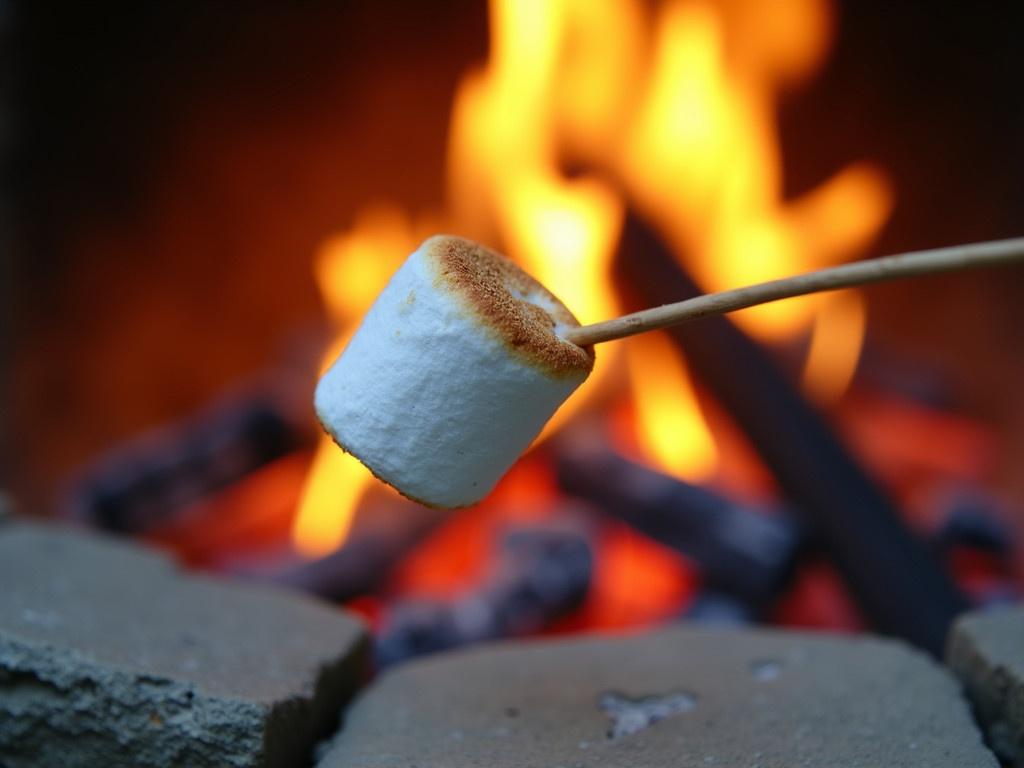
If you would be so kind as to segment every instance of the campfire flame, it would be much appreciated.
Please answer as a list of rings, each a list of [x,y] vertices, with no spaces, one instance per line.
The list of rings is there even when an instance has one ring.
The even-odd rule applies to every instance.
[[[669,1],[652,13],[641,0],[555,0],[543,3],[490,0],[491,50],[487,63],[462,77],[452,106],[447,168],[448,210],[429,221],[433,229],[453,232],[499,247],[557,294],[585,324],[620,314],[610,268],[626,205],[621,191],[657,224],[684,264],[707,291],[719,290],[835,264],[863,251],[885,222],[893,205],[890,187],[882,171],[863,163],[853,163],[796,200],[783,199],[781,150],[775,125],[779,92],[811,74],[821,63],[832,33],[832,10],[827,0],[719,0]],[[599,395],[630,397],[641,457],[662,470],[694,482],[715,476],[718,446],[703,417],[682,357],[661,333],[602,346],[594,373],[545,430],[548,435]],[[348,233],[326,243],[316,261],[316,277],[339,338],[324,359],[332,361],[391,273],[431,228],[416,225],[402,210],[377,206],[364,212]],[[735,317],[748,332],[765,341],[779,341],[811,334],[802,382],[808,395],[826,404],[842,394],[855,371],[866,324],[866,307],[858,293],[848,291],[747,309]],[[295,547],[308,556],[322,555],[342,544],[371,475],[324,437],[313,462],[294,527]],[[588,172],[569,178],[563,168],[567,158]]]

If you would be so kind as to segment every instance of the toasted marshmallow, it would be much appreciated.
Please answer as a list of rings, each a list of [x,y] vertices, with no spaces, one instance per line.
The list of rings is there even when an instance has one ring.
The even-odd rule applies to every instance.
[[[451,236],[435,236],[425,241],[402,265],[375,301],[349,343],[317,385],[314,404],[320,421],[342,449],[354,455],[378,477],[411,499],[436,507],[451,508],[473,504],[486,496],[514,461],[523,453],[555,411],[591,372],[594,361],[592,348],[582,348],[559,337],[561,329],[580,325],[567,308],[538,282],[505,257],[471,241]]]

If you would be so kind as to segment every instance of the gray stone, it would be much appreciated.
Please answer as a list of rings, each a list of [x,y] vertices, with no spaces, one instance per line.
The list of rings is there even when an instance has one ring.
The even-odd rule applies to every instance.
[[[362,625],[339,610],[290,592],[234,584],[182,573],[168,559],[118,541],[59,529],[10,523],[0,530],[0,764],[6,768],[58,766],[291,766],[303,764],[315,739],[336,727],[339,710],[363,677],[367,646]]]
[[[955,623],[947,648],[947,663],[962,682],[980,720],[985,728],[989,743],[1002,758],[1019,766],[1024,766],[1024,605],[964,615]]]
[[[800,633],[676,628],[638,635],[494,645],[432,657],[394,668],[363,693],[348,711],[343,729],[321,753],[317,768],[476,768],[583,766],[702,768],[717,766],[753,768],[920,766],[924,768],[996,768],[996,759],[984,746],[954,679],[926,656],[894,641]]]

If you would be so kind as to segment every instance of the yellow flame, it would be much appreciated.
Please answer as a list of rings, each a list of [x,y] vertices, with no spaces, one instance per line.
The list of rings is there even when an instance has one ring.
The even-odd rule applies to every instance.
[[[631,385],[636,394],[635,403],[638,431],[637,440],[647,459],[664,471],[691,482],[706,480],[717,467],[717,451],[715,443],[704,421],[684,364],[670,340],[663,333],[649,333],[625,340]]]
[[[564,148],[577,157],[592,160],[607,156],[609,147],[613,147],[621,140],[638,97],[645,46],[644,29],[645,20],[642,5],[634,0],[566,0],[557,76],[553,85],[551,101],[557,124],[555,133],[566,137]]]
[[[509,252],[568,306],[582,323],[594,322],[617,314],[618,306],[609,277],[614,246],[622,216],[621,205],[606,186],[593,181],[581,180],[571,185],[553,183],[549,180],[536,179],[522,182],[509,196],[512,201],[507,210]],[[567,401],[545,427],[541,440],[556,431],[587,402],[587,393],[599,388],[613,369],[616,356],[613,349],[600,349],[592,372],[581,393]]]
[[[784,82],[806,74],[820,57],[829,38],[831,23],[828,3],[813,0],[790,0],[769,4],[745,0],[737,2],[670,2],[664,6],[656,27],[654,57],[645,99],[619,158],[621,173],[647,211],[666,230],[680,257],[707,290],[719,290],[787,275],[841,261],[866,246],[887,218],[893,201],[888,183],[880,172],[862,164],[851,165],[796,201],[783,199],[781,153],[774,125],[777,88]],[[852,377],[863,336],[863,317],[858,320],[854,298],[838,302],[797,299],[747,310],[735,317],[749,332],[768,340],[790,337],[815,322],[814,337],[804,375],[804,386],[818,398],[835,399]]]
[[[624,142],[618,164],[635,197],[688,248],[698,244],[711,215],[727,201],[724,193],[732,188],[733,196],[752,183],[751,175],[769,172],[765,158],[754,157],[758,137],[751,128],[752,118],[724,76],[722,19],[711,5],[674,2],[665,5],[656,24],[653,61],[642,104]]]
[[[361,318],[415,241],[410,220],[399,208],[382,202],[362,209],[350,231],[326,240],[319,249],[314,262],[314,275],[330,318],[342,330],[348,329]]]
[[[788,205],[784,212],[787,227],[794,233],[798,246],[807,256],[805,268],[819,268],[844,259],[868,247],[887,220],[894,205],[893,194],[884,174],[877,168],[866,163],[853,163],[840,171],[806,195]]]
[[[368,486],[371,474],[357,459],[341,451],[329,438],[323,437],[320,441],[303,490],[292,532],[293,545],[300,554],[312,558],[324,556],[341,546],[349,533],[359,501]]]
[[[485,68],[466,76],[456,92],[449,143],[449,195],[459,231],[489,242],[500,243],[503,250],[550,289],[585,323],[613,316],[619,309],[609,274],[622,216],[623,203],[609,186],[591,175],[567,180],[558,165],[556,90],[561,75],[560,58],[573,21],[571,10],[585,7],[580,0],[540,3],[515,0],[491,0],[492,55]],[[584,394],[573,397],[547,426],[544,435],[550,434],[586,402],[588,393],[600,389],[614,365],[615,349],[599,353],[595,370],[584,386]]]

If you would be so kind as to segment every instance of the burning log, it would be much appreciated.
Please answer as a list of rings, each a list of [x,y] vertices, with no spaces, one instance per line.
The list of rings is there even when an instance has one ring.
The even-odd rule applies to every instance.
[[[999,513],[999,503],[979,492],[961,491],[946,500],[939,526],[931,535],[931,543],[937,553],[947,554],[958,548],[965,548],[993,555],[1009,563],[1014,550],[1013,532],[1003,521],[1006,516]]]
[[[113,532],[139,534],[169,521],[179,510],[239,480],[258,468],[303,446],[309,440],[303,428],[296,424],[272,396],[256,393],[242,396],[211,407],[189,421],[159,430],[121,446],[117,451],[100,458],[73,486],[66,502],[65,514],[69,517]]]
[[[365,510],[365,518],[386,520],[388,524],[375,524],[368,530],[357,521],[356,528],[342,547],[323,557],[310,560],[299,557],[290,546],[283,557],[262,562],[258,559],[238,562],[222,570],[247,580],[277,584],[312,594],[327,600],[343,602],[374,592],[387,580],[396,564],[421,541],[443,518],[443,513],[404,500],[388,498],[371,504]]]
[[[686,355],[691,368],[736,421],[774,475],[790,503],[827,550],[865,615],[880,630],[903,638],[940,656],[952,620],[968,603],[930,553],[908,532],[891,503],[866,475],[821,419],[759,347],[723,316],[666,329],[672,339]],[[647,305],[663,304],[701,293],[660,239],[634,215],[627,218],[619,246],[618,270],[625,284],[632,287]]]
[[[536,632],[579,606],[587,594],[592,574],[592,553],[586,536],[576,531],[553,528],[521,528],[507,533],[501,544],[501,557],[492,574],[480,588],[452,601],[409,600],[394,604],[389,608],[376,645],[377,660],[382,667],[416,656],[481,641]]]
[[[694,561],[700,568],[704,588],[710,592],[729,597],[740,605],[744,614],[759,615],[785,586],[803,541],[800,526],[787,515],[758,513],[733,502],[709,490],[683,482],[630,462],[588,435],[586,440],[566,441],[559,455],[557,468],[559,485],[565,492],[578,496],[605,513],[624,522]]]
[[[1017,550],[1013,532],[1006,521],[1013,519],[1017,511],[1005,509],[1000,502],[977,490],[961,489],[939,502],[939,522],[929,533],[928,542],[936,556],[942,559],[956,575],[958,582],[968,593],[977,608],[1019,602],[1024,594],[1016,576],[1015,554]]]
[[[733,596],[710,590],[706,590],[697,594],[686,608],[682,617],[688,621],[708,624],[734,626],[748,624],[758,618],[750,606]]]

